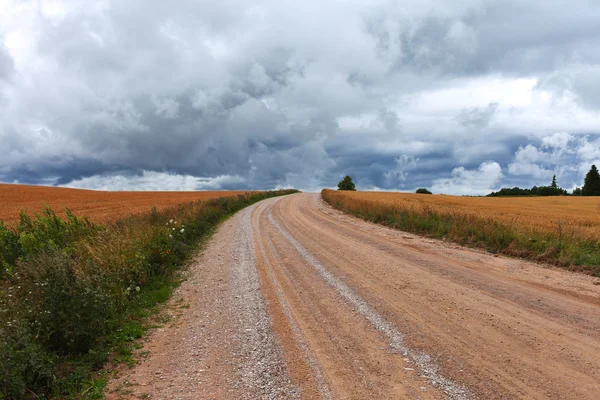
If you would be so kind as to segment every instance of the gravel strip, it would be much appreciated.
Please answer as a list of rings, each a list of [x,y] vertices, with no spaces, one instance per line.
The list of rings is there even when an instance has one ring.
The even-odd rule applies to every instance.
[[[241,346],[238,356],[243,360],[239,366],[240,380],[233,384],[238,387],[242,387],[246,398],[275,399],[283,398],[290,399],[300,398],[300,390],[292,385],[287,374],[282,352],[275,340],[271,327],[271,321],[267,313],[260,287],[260,282],[256,267],[253,233],[250,217],[256,205],[240,212],[237,230],[232,249],[232,287],[235,292],[231,309],[236,315],[239,324],[239,328],[235,335]]]

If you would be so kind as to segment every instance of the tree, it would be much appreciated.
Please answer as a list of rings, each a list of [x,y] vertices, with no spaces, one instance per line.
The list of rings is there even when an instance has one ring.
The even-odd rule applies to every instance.
[[[556,179],[556,175],[553,175],[551,186],[553,188],[558,188],[557,182]]]
[[[600,196],[600,175],[595,165],[594,164],[586,175],[583,186],[582,191],[582,196]]]
[[[420,188],[416,190],[416,193],[421,194],[431,194],[433,193],[428,190],[429,189],[424,188]]]
[[[338,183],[338,190],[343,190],[354,191],[356,190],[355,185],[351,177],[347,175]]]
[[[572,195],[575,196],[581,196],[582,194],[582,189],[578,187],[577,187],[573,190]]]

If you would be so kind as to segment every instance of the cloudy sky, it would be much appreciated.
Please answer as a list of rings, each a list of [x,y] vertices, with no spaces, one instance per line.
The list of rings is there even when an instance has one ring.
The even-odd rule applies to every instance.
[[[600,3],[596,0],[404,0],[390,1],[368,0],[323,1],[241,0],[148,0],[52,1],[0,0],[0,181],[104,189],[178,190],[295,187],[309,191],[334,186],[346,174],[353,176],[359,188],[408,191],[425,186],[440,194],[483,194],[503,186],[525,186],[549,184],[554,173],[565,189],[580,185],[592,163],[600,164]]]

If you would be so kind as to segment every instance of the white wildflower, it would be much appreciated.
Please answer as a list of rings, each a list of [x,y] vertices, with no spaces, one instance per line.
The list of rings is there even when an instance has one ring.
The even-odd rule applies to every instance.
[[[135,292],[139,292],[141,290],[139,286],[136,286],[135,290],[137,291]]]
[[[180,233],[184,233],[184,229],[182,228],[180,231]]]
[[[169,223],[173,223],[174,221],[175,220],[171,219],[170,218]]]

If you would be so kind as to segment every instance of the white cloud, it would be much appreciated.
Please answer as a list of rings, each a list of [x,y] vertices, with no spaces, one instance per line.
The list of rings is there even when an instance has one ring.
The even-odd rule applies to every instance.
[[[583,177],[591,165],[600,161],[600,139],[588,136],[577,136],[563,131],[540,138],[539,144],[529,144],[524,147],[519,147],[508,167],[509,174],[516,176],[522,176],[536,179],[532,185],[549,185],[551,177],[556,174],[559,185],[568,188],[581,186]]]
[[[548,147],[558,149],[562,149],[566,148],[569,142],[575,138],[572,135],[566,132],[559,132],[542,138],[542,145]]]
[[[548,154],[541,151],[536,147],[532,145],[528,145],[524,147],[520,147],[515,154],[513,162],[509,163],[508,170],[510,174],[519,176],[524,175],[536,178],[551,178],[554,173],[552,170],[545,169],[537,163],[544,160],[547,164],[547,160]],[[550,138],[549,141],[552,141],[551,136],[544,139]]]
[[[494,190],[499,182],[503,178],[502,167],[496,162],[488,161],[481,164],[477,170],[468,170],[463,167],[456,168],[452,170],[451,178],[437,179],[433,181],[432,190],[434,193],[438,193],[460,195],[485,195]]]
[[[144,171],[139,175],[121,175],[117,174],[113,175],[94,176],[75,180],[66,185],[61,185],[66,187],[88,189],[119,191],[129,191],[133,190],[150,191],[185,191],[208,190],[220,190],[233,186],[246,183],[246,179],[238,176],[229,176],[225,175],[212,178],[206,178],[187,175],[182,175],[148,171]]]

